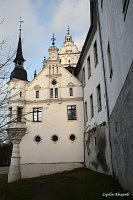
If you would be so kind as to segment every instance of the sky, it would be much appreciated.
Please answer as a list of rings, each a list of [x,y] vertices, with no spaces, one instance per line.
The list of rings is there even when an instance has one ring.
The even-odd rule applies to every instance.
[[[4,48],[0,54],[0,59],[3,58],[3,60],[10,51],[10,56],[16,50],[18,42],[19,32],[19,25],[20,15],[24,22],[22,25],[22,37],[23,55],[26,61],[24,64],[25,69],[27,69],[28,75],[28,80],[32,81],[35,68],[38,74],[42,68],[42,64],[44,56],[47,58],[49,57],[48,52],[48,48],[52,45],[51,39],[54,32],[54,34],[56,39],[55,44],[59,49],[63,44],[67,30],[68,24],[70,28],[70,33],[73,38],[73,40],[80,50],[81,50],[85,40],[90,24],[90,13],[89,0],[0,0],[0,22],[4,17],[4,22],[0,26],[0,41],[6,38],[6,43]],[[13,63],[9,64],[12,71],[14,67],[14,64]]]

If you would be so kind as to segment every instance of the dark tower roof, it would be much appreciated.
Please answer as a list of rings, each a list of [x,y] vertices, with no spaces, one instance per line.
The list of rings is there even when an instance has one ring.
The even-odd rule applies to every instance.
[[[20,62],[25,62],[25,59],[23,57],[22,48],[21,35],[20,35],[18,43],[17,54],[16,52],[16,57],[13,62],[15,63]]]
[[[15,67],[13,71],[11,72],[10,79],[11,80],[14,78],[27,81],[27,73],[23,66],[24,61],[25,63],[25,58],[24,60],[22,50],[21,34],[21,24],[23,21],[22,22],[20,17],[20,27],[19,32],[20,30],[19,37],[19,38],[17,50],[16,57],[13,62],[15,63]]]
[[[23,68],[21,68],[15,67],[13,71],[11,72],[10,79],[11,80],[14,78],[21,80],[29,81],[27,79],[27,73],[25,69]]]

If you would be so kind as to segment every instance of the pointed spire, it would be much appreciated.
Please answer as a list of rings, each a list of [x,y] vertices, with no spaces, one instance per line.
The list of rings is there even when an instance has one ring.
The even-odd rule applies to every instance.
[[[53,32],[53,37],[51,39],[53,47],[55,44],[56,37],[55,39],[54,34]]]
[[[17,50],[16,57],[13,62],[17,64],[18,63],[25,62],[25,59],[23,57],[22,48],[21,35],[21,23],[23,23],[22,19],[21,21],[21,16],[20,18],[20,22],[19,20],[20,23],[19,36],[18,46]]]
[[[36,69],[34,72],[34,78],[37,76]]]

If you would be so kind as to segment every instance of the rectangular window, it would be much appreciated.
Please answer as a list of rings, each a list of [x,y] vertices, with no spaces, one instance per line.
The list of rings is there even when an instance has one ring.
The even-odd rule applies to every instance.
[[[93,95],[91,93],[90,100],[90,105],[91,117],[92,119],[94,117],[94,113],[93,100]]]
[[[69,88],[69,92],[70,96],[73,96],[73,88]]]
[[[113,75],[112,61],[110,49],[110,45],[108,41],[107,53],[108,55],[108,60],[109,68],[109,72],[110,76],[109,76],[111,80]]]
[[[22,112],[23,108],[22,107],[18,107],[17,110],[17,121],[20,122],[22,121]]]
[[[89,121],[88,120],[88,119],[87,106],[87,102],[85,102],[85,122]]]
[[[131,0],[122,0],[123,6],[123,10],[124,20],[125,20],[128,8],[129,2]]]
[[[83,68],[82,75],[82,82],[84,88],[85,85],[85,68]]]
[[[91,76],[91,68],[90,59],[90,55],[87,60],[88,72],[88,80]]]
[[[96,40],[93,47],[94,51],[94,58],[95,68],[98,62],[98,56],[97,47],[97,43]]]
[[[68,120],[76,120],[77,118],[76,109],[76,105],[71,105],[67,106],[67,108]]]
[[[101,0],[101,8],[103,11],[103,0]]]
[[[36,91],[36,98],[39,98],[39,91]]]
[[[97,100],[98,108],[98,112],[102,109],[101,98],[101,92],[100,83],[97,87]]]
[[[33,122],[41,122],[42,120],[42,108],[40,107],[36,108],[33,108]]]
[[[58,88],[55,88],[55,98],[58,98]]]
[[[50,98],[53,98],[53,88],[50,88]]]

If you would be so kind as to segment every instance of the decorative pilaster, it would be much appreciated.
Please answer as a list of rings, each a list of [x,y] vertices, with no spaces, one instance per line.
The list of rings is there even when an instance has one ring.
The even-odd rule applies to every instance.
[[[8,133],[11,134],[11,140],[13,144],[13,149],[11,158],[11,162],[8,175],[8,183],[13,182],[20,179],[21,178],[20,165],[20,158],[19,143],[20,143],[22,138],[25,134],[26,130],[26,128],[11,128],[7,129]]]

